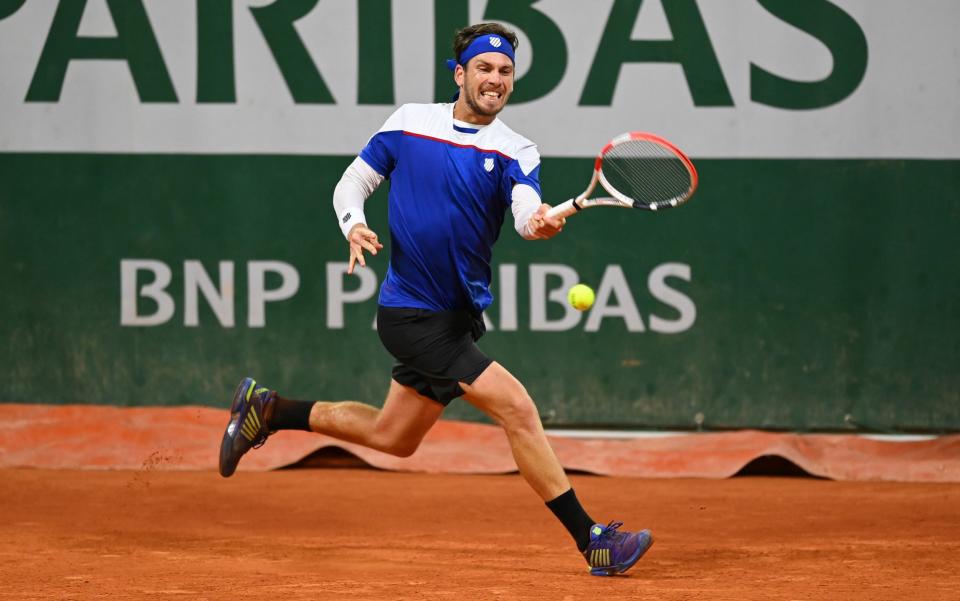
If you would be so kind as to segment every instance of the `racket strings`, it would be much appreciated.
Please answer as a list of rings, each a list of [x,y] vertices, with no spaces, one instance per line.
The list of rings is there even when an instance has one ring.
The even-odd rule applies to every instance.
[[[673,151],[658,143],[649,140],[635,139],[616,145],[603,156],[601,170],[609,185],[618,191],[622,195],[649,205],[667,203],[674,199],[681,199],[689,193],[692,183],[691,175],[685,164]]]

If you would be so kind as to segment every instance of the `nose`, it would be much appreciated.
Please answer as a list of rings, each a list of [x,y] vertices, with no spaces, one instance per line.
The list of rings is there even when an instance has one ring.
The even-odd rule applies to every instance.
[[[498,70],[494,70],[489,73],[487,80],[488,82],[495,85],[499,85],[501,83],[502,77]]]

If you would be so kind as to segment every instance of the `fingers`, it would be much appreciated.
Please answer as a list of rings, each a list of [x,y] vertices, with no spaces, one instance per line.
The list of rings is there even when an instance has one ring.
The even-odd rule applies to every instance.
[[[553,216],[549,216],[548,213],[552,207],[548,204],[542,203],[535,214],[534,217],[540,224],[550,226],[558,231],[565,225],[566,221],[565,217]]]
[[[364,249],[365,249],[373,255],[377,255],[378,247],[381,248],[383,247],[377,243],[376,247],[374,244],[367,240],[360,240],[359,245]]]
[[[366,267],[365,257],[364,256],[362,247],[353,243],[351,246],[351,257],[362,266]],[[375,252],[372,254],[376,254]]]
[[[566,218],[551,218],[547,217],[541,222],[540,226],[546,230],[556,233],[562,230],[566,222]]]
[[[370,252],[375,255],[379,249],[383,249],[383,245],[379,242],[377,234],[371,230],[364,228],[355,228],[350,234],[349,240],[351,244],[356,244],[361,246]]]
[[[548,239],[561,232],[566,223],[565,217],[551,217],[547,215],[551,205],[542,204],[531,218],[530,227],[535,238],[540,239]]]
[[[352,274],[357,262],[363,267],[367,267],[363,251],[365,250],[373,255],[377,255],[383,246],[379,241],[376,233],[360,224],[356,224],[351,230],[348,237],[350,248],[350,254],[347,273]]]
[[[558,231],[565,225],[566,221],[565,217],[552,217],[546,214],[545,210],[542,219],[546,225],[555,229]]]
[[[383,248],[383,245],[379,242],[377,234],[370,230],[364,230],[356,233],[358,234],[354,241],[363,245],[367,245],[368,244],[378,249]]]
[[[349,260],[347,274],[353,274],[356,263],[359,263],[361,267],[366,267],[366,263],[363,255],[363,251],[358,245],[351,244]]]

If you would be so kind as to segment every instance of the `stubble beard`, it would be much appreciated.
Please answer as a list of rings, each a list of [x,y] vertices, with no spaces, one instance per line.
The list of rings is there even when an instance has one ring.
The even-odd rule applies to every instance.
[[[495,117],[506,106],[509,95],[504,92],[503,99],[498,108],[491,110],[483,108],[478,101],[476,95],[465,90],[464,99],[467,105],[473,113],[486,117]]]

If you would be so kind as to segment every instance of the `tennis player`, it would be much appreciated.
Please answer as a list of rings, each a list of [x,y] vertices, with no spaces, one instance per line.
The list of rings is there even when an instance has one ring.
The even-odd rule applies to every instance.
[[[383,248],[376,233],[366,226],[364,202],[385,179],[390,179],[388,202],[392,253],[379,296],[377,329],[383,345],[397,359],[383,409],[357,402],[290,401],[247,377],[238,386],[220,451],[220,472],[225,477],[233,474],[243,453],[264,443],[274,430],[297,429],[316,432],[399,456],[410,456],[453,399],[462,396],[504,428],[520,473],[570,533],[595,576],[622,573],[635,564],[653,542],[649,530],[633,533],[619,530],[621,523],[597,524],[582,507],[546,437],[535,404],[523,385],[505,368],[482,352],[475,343],[485,330],[481,312],[493,301],[490,289],[492,248],[509,209],[517,232],[526,240],[549,239],[561,231],[565,221],[546,216],[549,205],[541,203],[538,148],[496,118],[510,98],[514,83],[516,35],[497,23],[482,23],[457,31],[454,43],[455,60],[447,61],[459,90],[454,103],[402,105],[373,136],[345,172],[334,191],[333,206],[349,248],[349,273]]]

